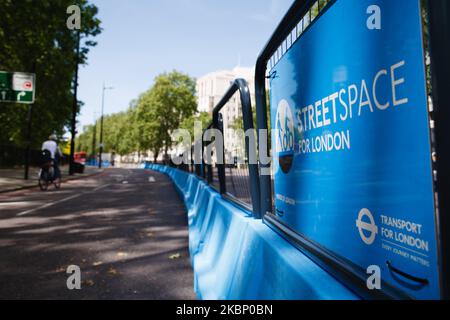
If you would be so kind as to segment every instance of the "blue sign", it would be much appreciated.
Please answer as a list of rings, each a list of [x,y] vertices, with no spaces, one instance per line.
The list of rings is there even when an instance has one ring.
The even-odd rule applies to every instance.
[[[275,193],[276,214],[279,220],[300,234],[359,267],[364,271],[379,267],[383,284],[393,286],[413,298],[422,299],[440,298],[437,240],[429,119],[428,113],[421,11],[419,0],[337,0],[303,32],[272,70],[271,92],[272,143],[274,147]]]

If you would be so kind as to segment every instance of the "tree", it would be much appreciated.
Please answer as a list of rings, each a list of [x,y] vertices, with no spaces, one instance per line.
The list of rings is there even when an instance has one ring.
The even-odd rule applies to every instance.
[[[183,119],[189,118],[196,113],[197,109],[195,94],[195,80],[186,75],[176,71],[159,75],[155,80],[153,87],[139,98],[137,109],[137,123],[139,135],[139,145],[142,150],[152,150],[155,160],[163,150],[166,157],[173,143],[171,136],[174,130],[178,129]]]
[[[66,11],[69,6],[75,4],[79,5],[82,14],[81,35],[83,40],[81,49],[80,64],[86,64],[89,48],[97,44],[91,39],[101,32],[100,22],[96,16],[98,11],[97,7],[91,4],[86,0],[0,0],[0,70],[30,72],[37,73],[37,82],[36,101],[34,105],[32,145],[36,148],[51,133],[55,132],[61,135],[65,132],[65,127],[70,124],[73,95],[73,83],[76,61],[76,55],[77,37],[75,32],[68,29],[66,23],[68,16]],[[0,144],[24,145],[25,141],[27,106],[8,103],[1,106],[0,111]]]
[[[194,130],[195,122],[200,122],[202,125],[202,129],[204,130],[209,126],[212,121],[212,117],[209,113],[205,112],[202,112],[198,114],[190,117],[183,120],[180,125],[180,129],[183,129],[189,131],[192,140],[193,142],[195,138],[194,134],[195,134]]]
[[[244,126],[242,112],[243,111],[239,110],[239,116],[232,121],[229,126],[229,128],[238,131],[244,131]],[[271,125],[271,113],[270,98],[269,93],[266,93],[267,118],[268,120],[268,133],[270,137]],[[255,105],[252,106],[253,127],[256,129],[258,128],[257,123],[257,113]]]
[[[119,131],[121,134],[116,137],[116,146],[115,151],[121,156],[129,154],[136,151],[139,151],[137,126],[136,110],[136,101],[132,101],[128,110],[125,114],[120,120]]]
[[[171,136],[173,131],[183,126],[193,134],[194,120],[200,120],[205,127],[211,120],[208,114],[204,113],[194,116],[197,107],[195,96],[195,80],[184,74],[175,71],[171,73],[158,76],[153,87],[140,96],[138,100],[132,101],[127,111],[105,116],[104,121],[104,151],[108,153],[114,152],[122,156],[135,152],[152,151],[155,162],[163,150],[167,154],[173,143]],[[86,126],[83,133],[76,140],[77,151],[84,151],[91,155],[94,129],[101,127],[98,120],[96,125]]]
[[[144,151],[143,143],[139,144],[138,124],[136,111],[137,101],[132,101],[127,111],[117,113],[105,116],[104,119],[104,152],[109,153],[113,152],[121,156],[123,156],[138,151]],[[99,149],[93,150],[92,144],[95,128],[97,131],[95,136],[99,137],[100,120],[97,120],[95,125],[84,126],[83,133],[79,135],[76,141],[76,151],[84,151],[90,154],[97,153]],[[97,145],[100,143],[97,140]]]
[[[90,155],[94,154],[92,146],[92,143],[94,131],[96,129],[95,125],[88,125],[83,128],[83,133],[78,136],[76,140],[76,151],[79,152],[85,152],[89,155]]]

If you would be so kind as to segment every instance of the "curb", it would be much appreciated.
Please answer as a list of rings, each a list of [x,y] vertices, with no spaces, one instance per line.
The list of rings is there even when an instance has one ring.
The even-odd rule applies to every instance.
[[[10,193],[24,190],[28,190],[40,187],[37,185],[31,185],[29,186],[25,186],[14,188],[2,190],[0,190],[0,194]],[[104,170],[103,172],[99,172],[90,174],[83,176],[75,176],[71,178],[64,178],[62,179],[62,183],[66,183],[72,181],[80,180],[86,178],[88,178],[99,175],[104,173]]]

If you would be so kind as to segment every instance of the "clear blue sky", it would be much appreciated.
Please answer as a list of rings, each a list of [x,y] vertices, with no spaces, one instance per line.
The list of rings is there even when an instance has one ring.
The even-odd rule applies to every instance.
[[[104,80],[108,86],[114,86],[115,90],[106,92],[106,114],[126,110],[131,100],[136,98],[150,87],[155,76],[163,72],[177,70],[187,73],[195,78],[210,72],[222,69],[231,69],[237,65],[240,57],[241,66],[253,66],[259,53],[294,0],[112,0],[93,0],[99,8],[99,17],[102,21],[103,33],[97,37],[98,45],[90,51],[88,65],[80,69],[80,84],[79,99],[86,103],[79,118],[80,127],[94,122],[94,113],[100,114],[102,86]]]

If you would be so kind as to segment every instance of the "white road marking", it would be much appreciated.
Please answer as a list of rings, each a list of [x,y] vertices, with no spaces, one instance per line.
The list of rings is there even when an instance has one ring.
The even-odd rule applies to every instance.
[[[128,173],[127,176],[122,176],[122,178],[126,179],[130,177],[133,173],[132,171],[127,169]],[[130,183],[128,182],[130,181],[124,180],[123,179],[122,184],[126,185]]]
[[[156,182],[156,180],[152,175],[149,179],[149,182],[152,183]]]
[[[22,202],[0,202],[0,208],[7,207],[22,207],[31,205],[35,203],[36,204],[41,203],[36,201],[32,202],[20,201]]]
[[[40,210],[48,208],[58,204],[66,202],[77,198],[89,193],[89,192],[83,192],[78,194],[50,203],[46,204],[37,208],[36,208],[22,212],[16,215],[19,217],[25,216]],[[106,188],[110,186],[110,184],[107,184],[94,189],[91,192],[96,192],[102,189]]]
[[[107,184],[96,188],[93,190],[91,191],[94,192],[95,192],[106,188],[110,186],[112,184]]]

